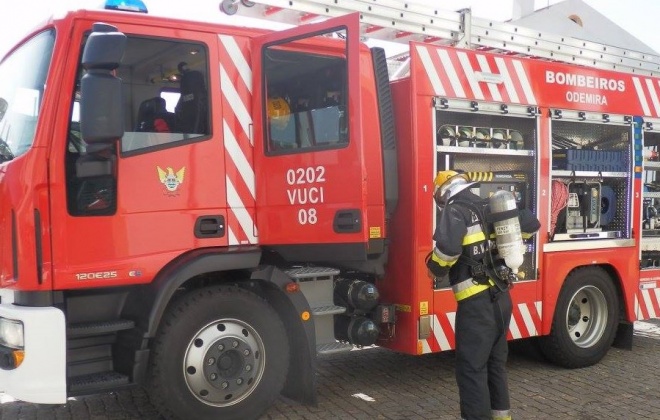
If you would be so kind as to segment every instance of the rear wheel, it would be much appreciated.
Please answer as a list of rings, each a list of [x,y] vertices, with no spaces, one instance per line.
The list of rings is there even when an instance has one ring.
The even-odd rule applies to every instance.
[[[547,358],[558,365],[570,368],[578,368],[592,365],[600,361],[608,351],[614,339],[616,331],[619,309],[616,289],[611,278],[601,267],[586,267],[575,270],[566,280],[557,302],[550,335],[542,338],[541,350]]]
[[[156,340],[152,359],[149,391],[151,398],[165,417],[173,419],[255,419],[271,405],[283,386],[289,363],[289,350],[285,329],[276,312],[264,300],[250,292],[236,287],[221,286],[193,291],[172,305],[164,318]]]

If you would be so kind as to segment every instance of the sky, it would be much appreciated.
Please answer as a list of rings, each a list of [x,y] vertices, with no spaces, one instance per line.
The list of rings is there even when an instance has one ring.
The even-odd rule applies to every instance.
[[[60,13],[64,10],[82,8],[98,8],[103,4],[103,0],[23,0],[12,3],[11,7],[6,7],[0,15],[0,57],[4,56],[6,52],[28,32],[51,15]],[[660,14],[660,0],[583,0],[588,4],[660,54],[660,38],[657,34],[657,18]],[[143,0],[152,14],[175,16],[186,19],[222,21],[230,18],[218,11],[221,0],[187,0],[183,1],[161,0]],[[512,17],[514,0],[407,0],[413,2],[437,6],[442,9],[451,11],[469,7],[475,16],[500,21],[506,21]],[[563,0],[534,0],[536,10]]]

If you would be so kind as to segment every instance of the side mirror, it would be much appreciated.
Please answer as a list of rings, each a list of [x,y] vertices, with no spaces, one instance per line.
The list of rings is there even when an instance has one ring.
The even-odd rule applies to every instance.
[[[124,117],[122,95],[121,80],[115,76],[114,72],[119,66],[125,50],[127,40],[125,34],[121,33],[113,26],[101,23],[93,24],[93,30],[86,43],[81,64],[87,71],[81,82],[80,114],[81,132],[82,137],[88,144],[112,142],[122,137],[124,133]]]

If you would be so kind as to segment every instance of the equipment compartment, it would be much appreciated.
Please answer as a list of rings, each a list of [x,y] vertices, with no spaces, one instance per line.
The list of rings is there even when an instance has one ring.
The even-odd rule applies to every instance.
[[[470,190],[486,199],[498,190],[505,190],[513,193],[520,208],[528,208],[536,214],[536,182],[537,166],[535,157],[537,145],[537,121],[535,112],[530,113],[527,107],[517,109],[510,107],[510,113],[506,115],[481,112],[459,112],[452,110],[435,110],[436,127],[437,171],[451,169],[466,173],[470,179],[479,182]],[[520,279],[533,279],[536,275],[536,236],[525,241],[526,251],[523,264],[520,268]]]
[[[643,149],[642,154],[643,168],[642,179],[643,183],[642,219],[642,232],[640,264],[641,269],[660,269],[660,179],[658,175],[660,170],[660,164],[658,150],[660,146],[660,121],[656,121],[646,118],[643,127]]]
[[[632,188],[632,164],[631,160],[632,118],[624,116],[613,116],[602,114],[591,114],[582,112],[572,113],[555,111],[551,114],[552,186],[550,239],[554,241],[565,240],[576,240],[630,238],[632,230],[630,219]]]

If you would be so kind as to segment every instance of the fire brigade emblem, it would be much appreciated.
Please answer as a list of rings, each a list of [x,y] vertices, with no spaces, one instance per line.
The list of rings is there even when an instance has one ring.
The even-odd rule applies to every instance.
[[[175,173],[172,167],[167,167],[165,171],[157,165],[157,169],[160,182],[164,185],[166,189],[166,193],[169,195],[177,195],[176,190],[178,189],[179,185],[183,183],[185,171],[185,167],[183,167]]]

